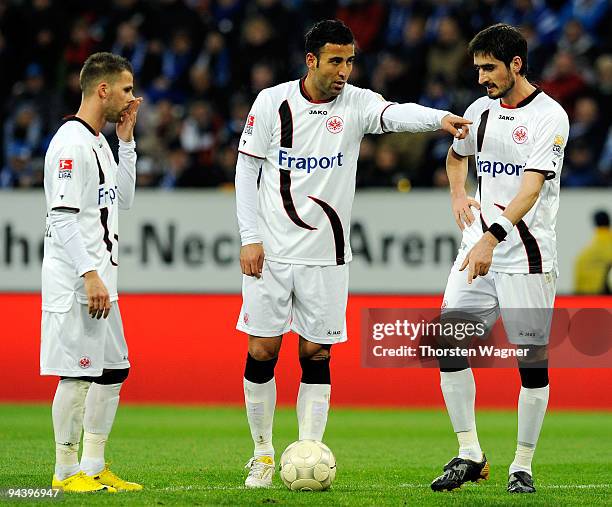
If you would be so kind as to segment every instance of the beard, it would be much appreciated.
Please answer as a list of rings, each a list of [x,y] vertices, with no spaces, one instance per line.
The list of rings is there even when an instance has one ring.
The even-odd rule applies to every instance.
[[[121,112],[107,112],[105,116],[105,120],[106,122],[115,123],[119,123],[119,122],[121,118]]]
[[[487,89],[487,93],[490,99],[500,99],[506,96],[515,85],[515,80],[513,76],[509,74],[508,80],[505,86],[501,88],[498,88],[495,90],[490,91],[490,89]]]

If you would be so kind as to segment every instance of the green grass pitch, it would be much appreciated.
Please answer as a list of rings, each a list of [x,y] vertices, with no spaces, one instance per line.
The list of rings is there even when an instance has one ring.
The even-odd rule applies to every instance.
[[[331,408],[325,441],[335,453],[339,465],[336,480],[330,491],[319,493],[295,493],[286,489],[276,474],[272,490],[244,490],[245,464],[253,450],[243,409],[236,407],[181,407],[125,405],[120,407],[106,453],[114,471],[126,479],[144,483],[144,492],[113,495],[65,495],[60,503],[71,505],[344,505],[348,506],[413,505],[591,505],[612,504],[612,412],[552,412],[547,415],[534,463],[537,494],[514,496],[506,493],[507,468],[512,459],[515,445],[516,415],[513,411],[479,411],[477,421],[481,443],[491,463],[491,480],[478,484],[468,484],[454,493],[433,493],[428,485],[456,451],[456,441],[444,410],[354,410]],[[0,487],[49,487],[53,468],[54,452],[49,405],[0,405]],[[294,410],[278,409],[275,420],[275,443],[278,459],[284,448],[298,436]]]

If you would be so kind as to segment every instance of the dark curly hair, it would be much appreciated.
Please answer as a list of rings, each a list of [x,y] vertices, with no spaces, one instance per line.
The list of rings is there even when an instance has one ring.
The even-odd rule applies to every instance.
[[[342,21],[334,19],[335,20],[323,20],[316,23],[305,35],[305,54],[312,53],[319,59],[321,48],[327,43],[343,45],[354,44],[354,37],[352,32]]]
[[[528,70],[527,47],[527,41],[517,28],[507,24],[499,23],[482,30],[472,39],[468,46],[468,53],[472,57],[476,54],[489,55],[503,62],[508,69],[514,56],[519,56],[523,63],[519,73],[524,76]]]

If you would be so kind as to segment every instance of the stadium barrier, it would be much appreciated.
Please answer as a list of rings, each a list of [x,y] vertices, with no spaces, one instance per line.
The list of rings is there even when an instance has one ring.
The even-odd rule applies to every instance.
[[[239,247],[233,194],[219,191],[139,191],[133,209],[120,215],[120,289],[122,293],[240,293],[241,285],[238,260]],[[460,243],[460,232],[451,216],[448,192],[443,190],[417,190],[407,193],[372,191],[358,192],[355,199],[351,239],[354,259],[351,265],[350,290],[358,293],[435,294],[443,292],[449,270]],[[40,269],[45,210],[43,191],[21,192],[0,192],[0,292],[38,292],[40,288]],[[573,264],[578,253],[592,239],[592,211],[602,208],[610,211],[610,192],[606,190],[566,190],[562,194],[557,223],[560,276],[558,280],[558,293],[572,294]]]
[[[177,403],[242,404],[242,378],[246,349],[245,337],[234,329],[241,302],[239,295],[182,295],[128,294],[121,297],[121,309],[130,348],[131,374],[122,393],[123,401],[142,403]],[[332,353],[333,405],[407,407],[443,407],[443,402],[439,387],[439,375],[436,369],[374,369],[361,367],[359,329],[361,308],[440,307],[441,296],[353,295],[349,299],[347,323],[350,338],[347,343],[335,346]],[[0,357],[0,401],[50,401],[58,381],[53,377],[38,376],[40,321],[40,296],[35,294],[0,293],[0,313],[2,353]],[[552,369],[550,409],[587,409],[612,410],[612,395],[609,388],[612,369]],[[477,387],[477,403],[478,407],[515,408],[520,385],[518,372],[514,369],[480,369],[475,372]],[[281,404],[295,404],[300,375],[295,334],[285,338],[277,369],[278,399]],[[612,307],[612,297],[562,297],[557,298],[557,307]]]

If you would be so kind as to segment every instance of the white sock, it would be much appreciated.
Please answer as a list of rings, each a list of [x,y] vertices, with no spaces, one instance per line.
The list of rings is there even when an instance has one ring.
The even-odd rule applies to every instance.
[[[276,386],[274,378],[262,384],[252,382],[244,378],[243,383],[246,409],[248,421],[254,443],[254,456],[270,456],[274,459],[274,450],[272,442],[272,434],[274,414],[276,402]]]
[[[112,428],[119,402],[119,395],[122,383],[106,385],[93,383],[85,401],[85,405],[83,451],[81,462],[81,470],[90,475],[94,475],[102,471],[105,465],[104,451],[107,440]]]
[[[82,430],[86,396],[90,386],[90,382],[74,379],[61,379],[58,384],[52,406],[52,417],[56,447],[56,455],[55,474],[58,479],[62,480],[78,472],[78,449]]]
[[[476,430],[474,406],[475,402],[475,386],[472,368],[454,372],[440,372],[441,388],[451,422],[459,443],[459,457],[476,461],[482,461],[482,454]]]
[[[322,441],[326,426],[330,402],[331,384],[310,384],[300,383],[297,401],[297,413],[299,429],[299,439],[309,439],[318,441]]]
[[[529,388],[521,387],[518,404],[518,440],[515,458],[509,469],[510,474],[517,471],[524,471],[532,475],[531,464],[541,429],[546,410],[549,397],[549,385],[541,388]]]
[[[54,474],[59,480],[63,480],[79,472],[80,468],[78,460],[78,455],[79,443],[72,444],[62,443],[56,443],[56,455],[55,470]]]

